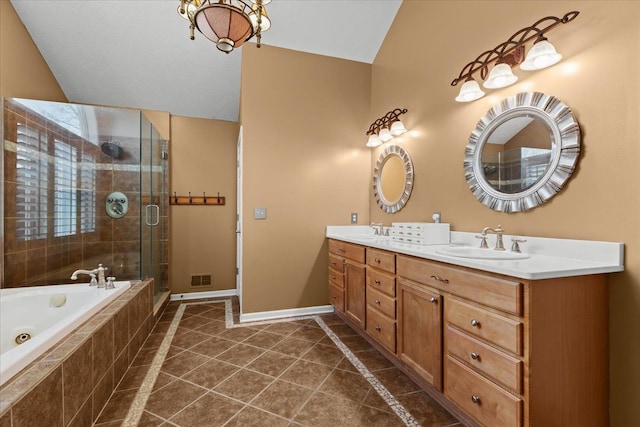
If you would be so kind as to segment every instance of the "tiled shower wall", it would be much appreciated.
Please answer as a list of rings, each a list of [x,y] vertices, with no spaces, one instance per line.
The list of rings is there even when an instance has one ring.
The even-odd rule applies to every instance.
[[[5,98],[4,119],[5,133],[4,170],[4,280],[0,283],[0,287],[13,287],[67,283],[74,269],[93,269],[100,263],[109,268],[108,273],[119,280],[140,279],[140,142],[138,138],[117,138],[125,154],[119,159],[115,159],[102,152],[99,146],[78,136],[11,100]],[[74,213],[57,213],[57,218],[75,215],[75,226],[68,235],[60,237],[54,236],[54,176],[55,144],[56,140],[73,149],[77,155],[76,167],[72,172],[77,174],[76,186],[69,190],[77,193],[77,200],[87,202]],[[22,172],[18,172],[17,152],[18,132],[24,133],[26,129],[40,141],[30,156],[40,159],[40,174],[46,177],[46,183],[36,188],[40,202],[48,206],[47,210],[36,215],[39,233],[29,235],[25,234],[25,214],[23,206],[24,201],[19,195],[19,186],[23,183]],[[104,202],[111,191],[121,191],[129,197],[129,211],[125,217],[116,220],[106,215]],[[81,225],[88,217],[94,224],[82,230]],[[82,180],[82,174],[87,172],[91,178]],[[104,136],[105,141],[112,137]]]

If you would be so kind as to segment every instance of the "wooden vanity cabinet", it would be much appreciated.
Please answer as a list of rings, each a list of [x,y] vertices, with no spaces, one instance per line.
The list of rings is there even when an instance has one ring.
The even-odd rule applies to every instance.
[[[423,379],[439,390],[442,390],[442,297],[436,290],[425,287],[413,282],[400,278],[398,282],[398,357],[411,368]]]
[[[509,427],[565,426],[604,427],[609,426],[608,405],[608,299],[607,276],[603,274],[532,280],[526,280],[372,248],[330,240],[329,271],[330,294],[338,314],[370,340],[384,355],[468,426]],[[366,262],[366,287],[357,288],[354,283],[362,280]],[[344,288],[344,313],[338,302]],[[344,269],[334,269],[341,261]],[[349,292],[349,276],[354,281]]]
[[[407,279],[426,289],[434,289],[440,294],[444,309],[442,326],[443,340],[442,367],[444,396],[468,417],[467,423],[491,427],[580,426],[608,426],[608,334],[607,277],[603,274],[539,280],[524,280],[404,255],[397,255],[397,275],[401,290]]]
[[[390,352],[396,354],[396,337],[397,321],[395,268],[396,270],[395,254],[371,248],[366,248],[366,299],[367,303],[366,310],[366,332]]]
[[[329,289],[330,301],[339,311],[344,313],[350,320],[363,329],[365,328],[366,310],[365,287],[365,248],[359,245],[329,239]]]

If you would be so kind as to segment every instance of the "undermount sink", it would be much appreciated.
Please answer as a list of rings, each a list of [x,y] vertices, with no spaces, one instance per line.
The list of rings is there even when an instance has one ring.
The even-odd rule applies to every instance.
[[[506,251],[499,251],[491,249],[466,246],[450,246],[448,247],[436,249],[436,253],[443,255],[465,258],[483,259],[492,260],[513,260],[530,258],[530,256],[526,254]]]
[[[358,235],[353,235],[354,238],[361,239],[376,240],[381,239],[379,240],[387,239],[391,236],[386,236],[371,234],[360,234]]]

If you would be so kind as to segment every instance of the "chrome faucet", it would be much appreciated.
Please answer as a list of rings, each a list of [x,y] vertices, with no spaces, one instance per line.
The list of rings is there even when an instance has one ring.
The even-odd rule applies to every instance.
[[[371,223],[369,226],[372,228],[374,228],[374,234],[377,235],[382,236],[384,233],[384,227],[382,222],[378,222],[380,223]]]
[[[495,228],[485,227],[482,232],[481,236],[478,238],[482,238],[481,247],[487,247],[486,241],[486,237],[488,233],[492,233],[496,234],[496,244],[494,250],[503,251],[505,250],[503,243],[503,236],[504,230],[500,224]]]
[[[79,274],[85,274],[91,277],[90,287],[95,285],[95,279],[97,275],[97,284],[98,288],[105,288],[106,284],[105,273],[108,269],[107,267],[103,267],[103,265],[99,263],[98,268],[91,270],[78,270],[74,271],[70,278],[72,280],[77,280]]]

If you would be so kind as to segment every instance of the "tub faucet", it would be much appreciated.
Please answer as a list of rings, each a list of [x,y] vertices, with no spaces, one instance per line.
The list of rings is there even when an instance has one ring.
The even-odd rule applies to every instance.
[[[100,263],[97,268],[93,270],[77,270],[71,275],[70,280],[77,280],[79,274],[84,274],[89,275],[92,279],[90,283],[90,287],[91,286],[95,285],[95,278],[97,274],[97,284],[98,288],[104,288],[106,285],[105,273],[108,269],[107,267],[103,267]]]
[[[492,233],[496,234],[496,244],[494,249],[500,251],[504,251],[505,249],[503,243],[503,236],[504,230],[501,225],[499,225],[494,229],[489,227],[485,227],[482,232],[482,236],[486,237],[487,233]],[[482,241],[486,244],[486,240]]]

